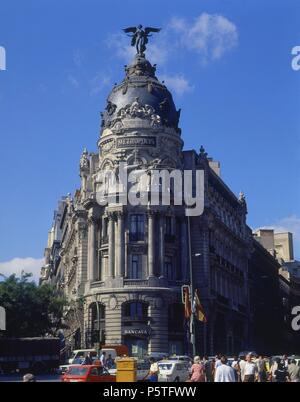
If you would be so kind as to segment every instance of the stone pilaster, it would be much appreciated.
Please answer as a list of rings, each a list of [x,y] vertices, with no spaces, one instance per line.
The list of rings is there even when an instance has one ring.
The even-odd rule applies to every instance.
[[[103,297],[102,302],[105,306],[105,324],[106,344],[120,344],[122,341],[122,327],[121,323],[122,315],[122,305],[123,299],[118,297],[117,295],[112,295]]]
[[[124,215],[122,212],[118,212],[117,215],[117,225],[116,246],[116,253],[117,257],[116,272],[116,277],[122,277],[124,276],[125,254],[125,240],[124,219]]]
[[[155,216],[153,212],[149,210],[148,215],[148,276],[153,278],[154,274],[155,254],[154,230],[154,224]]]
[[[87,274],[88,245],[87,226],[85,219],[80,218],[76,223],[76,227],[77,235],[76,239],[77,255],[78,258],[77,263],[77,280],[78,286],[84,284],[87,280],[88,275]]]
[[[91,213],[90,212],[88,219],[88,279],[91,283],[92,282],[98,279],[97,276],[98,276],[97,251],[97,222],[95,216]]]
[[[148,352],[149,354],[157,352],[164,353],[168,354],[169,350],[168,339],[168,305],[162,299],[154,300],[154,305],[150,305],[149,313],[152,324],[151,325],[151,336],[150,341],[148,347]]]
[[[159,218],[159,260],[160,276],[163,277],[165,276],[164,262],[165,256],[165,232],[164,228],[165,224],[165,217],[164,215],[160,215]]]
[[[109,214],[108,217],[109,222],[108,223],[108,268],[109,266],[108,272],[108,276],[109,278],[113,278],[115,274],[115,218],[114,214]]]

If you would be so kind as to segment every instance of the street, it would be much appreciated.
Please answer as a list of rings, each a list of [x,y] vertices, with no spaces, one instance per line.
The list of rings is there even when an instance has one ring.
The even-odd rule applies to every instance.
[[[60,382],[60,376],[57,374],[47,374],[45,375],[38,375],[37,378],[37,382]],[[22,382],[23,375],[21,374],[14,374],[10,375],[0,375],[0,382]]]

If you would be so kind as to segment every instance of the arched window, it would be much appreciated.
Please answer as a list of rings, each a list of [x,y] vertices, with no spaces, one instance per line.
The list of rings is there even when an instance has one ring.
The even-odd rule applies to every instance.
[[[98,342],[103,343],[105,343],[105,307],[102,303],[96,302],[95,302],[90,305],[89,310],[90,308],[90,332],[91,344],[98,343]]]
[[[127,302],[123,304],[123,317],[125,320],[138,321],[147,321],[148,319],[148,304],[144,302],[134,301],[130,302]]]

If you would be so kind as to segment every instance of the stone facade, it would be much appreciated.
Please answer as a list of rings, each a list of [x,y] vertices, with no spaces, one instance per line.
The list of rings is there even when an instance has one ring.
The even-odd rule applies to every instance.
[[[100,205],[97,196],[102,184],[99,172],[112,171],[118,176],[120,163],[126,163],[130,171],[158,169],[200,170],[204,172],[205,192],[205,206],[203,215],[190,218],[192,261],[195,286],[199,291],[208,320],[208,324],[198,323],[196,329],[197,353],[238,352],[249,345],[249,324],[248,263],[251,251],[251,233],[246,223],[247,206],[243,194],[236,197],[219,176],[220,167],[203,151],[184,151],[179,124],[180,111],[176,110],[171,94],[155,75],[155,68],[142,55],[137,55],[130,66],[125,67],[126,76],[120,85],[116,85],[109,96],[102,120],[97,153],[83,152],[80,161],[81,186],[71,199],[69,195],[61,205],[60,218],[53,226],[59,225],[59,258],[54,265],[48,262],[42,270],[42,281],[51,282],[63,291],[70,301],[70,306],[65,316],[70,328],[66,336],[73,346],[90,347],[97,343],[115,344],[124,343],[128,345],[132,355],[160,353],[188,353],[189,345],[181,298],[181,286],[189,283],[187,219],[183,206],[171,204],[154,206],[148,205]]]

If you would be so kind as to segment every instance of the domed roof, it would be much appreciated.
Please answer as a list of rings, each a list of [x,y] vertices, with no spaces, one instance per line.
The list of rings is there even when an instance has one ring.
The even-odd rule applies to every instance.
[[[102,115],[102,127],[111,127],[115,121],[129,115],[132,117],[144,117],[154,119],[160,124],[178,129],[180,110],[177,111],[171,94],[163,83],[160,82],[155,75],[156,65],[152,66],[150,62],[142,55],[137,54],[132,62],[129,66],[125,66],[126,78],[119,84],[114,87],[107,99],[107,105],[105,111]]]

